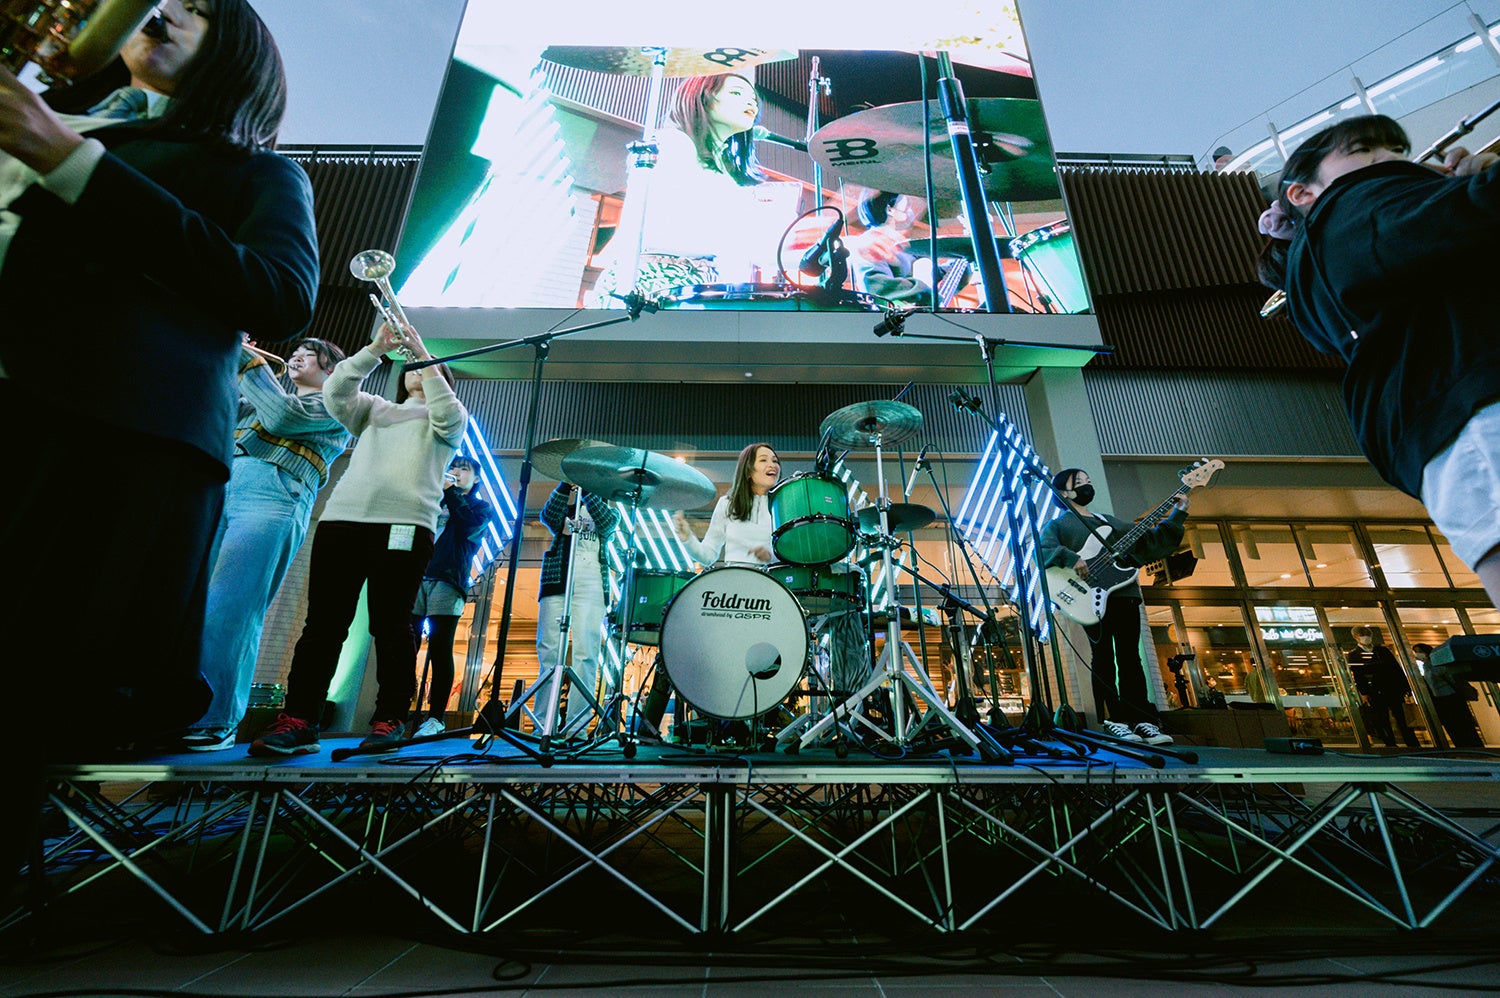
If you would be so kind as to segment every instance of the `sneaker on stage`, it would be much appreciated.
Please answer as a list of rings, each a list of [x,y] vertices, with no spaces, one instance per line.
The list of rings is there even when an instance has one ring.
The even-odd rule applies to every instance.
[[[189,732],[182,737],[182,747],[188,750],[201,752],[216,751],[232,748],[236,741],[236,729],[215,729]]]
[[[1173,744],[1173,738],[1162,731],[1158,725],[1150,722],[1140,722],[1134,726],[1133,731],[1141,740],[1150,745],[1162,746]]]
[[[441,719],[434,717],[429,717],[418,726],[413,734],[412,738],[421,738],[430,737],[445,732],[445,727],[444,723]]]
[[[252,756],[283,756],[316,752],[320,750],[318,729],[302,719],[283,713],[250,744],[248,752]]]
[[[1100,730],[1105,734],[1121,740],[1138,742],[1143,740],[1142,736],[1125,724],[1114,721],[1107,720],[1100,723]]]
[[[399,748],[404,738],[405,730],[405,722],[400,720],[386,720],[373,722],[371,733],[361,741],[360,748],[383,751],[393,751]]]

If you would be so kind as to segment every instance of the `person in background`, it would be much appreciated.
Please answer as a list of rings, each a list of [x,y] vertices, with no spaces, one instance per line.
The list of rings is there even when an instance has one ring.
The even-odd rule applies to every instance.
[[[1361,697],[1361,715],[1368,731],[1390,748],[1396,744],[1391,722],[1392,717],[1407,747],[1419,747],[1417,736],[1404,717],[1406,697],[1410,691],[1399,664],[1388,648],[1377,642],[1377,631],[1366,625],[1356,625],[1351,632],[1357,643],[1346,656],[1356,688]]]
[[[383,323],[371,344],[338,365],[324,388],[329,411],[358,438],[348,466],[326,502],[315,535],[309,569],[307,616],[290,668],[285,712],[249,745],[252,756],[282,756],[319,751],[319,733],[327,697],[362,589],[368,584],[369,629],[375,645],[378,690],[370,732],[361,746],[382,752],[399,748],[415,689],[416,654],[408,622],[423,572],[430,560],[445,471],[462,437],[469,416],[454,394],[452,376],[442,364],[402,371],[395,402],[359,390],[359,385],[400,342],[419,360],[429,358],[420,338],[409,326],[400,334]]]
[[[304,540],[318,492],[328,482],[330,465],[349,446],[350,434],[325,408],[322,391],[325,380],[344,356],[342,349],[322,339],[309,338],[299,343],[285,365],[291,391],[273,374],[263,354],[247,342],[242,348],[240,372],[240,419],[235,431],[235,451],[223,514],[218,525],[215,562],[209,584],[201,670],[215,693],[207,712],[190,726],[182,742],[191,751],[212,751],[231,747],[247,710],[266,611]]]
[[[1438,718],[1454,747],[1461,748],[1484,748],[1484,743],[1468,703],[1478,699],[1478,693],[1471,683],[1453,677],[1449,668],[1431,664],[1432,646],[1424,643],[1411,645],[1419,671],[1428,685]]]
[[[1218,146],[1213,153],[1213,172],[1224,172],[1228,167],[1234,158],[1234,154],[1230,148],[1226,146]]]
[[[495,516],[493,509],[475,490],[481,474],[477,462],[460,454],[451,461],[446,476],[437,525],[438,536],[412,608],[411,625],[414,648],[419,650],[425,623],[427,629],[428,657],[431,666],[425,715],[415,730],[412,737],[428,737],[445,731],[445,717],[455,678],[453,647],[458,623],[466,603],[471,566],[485,532]]]

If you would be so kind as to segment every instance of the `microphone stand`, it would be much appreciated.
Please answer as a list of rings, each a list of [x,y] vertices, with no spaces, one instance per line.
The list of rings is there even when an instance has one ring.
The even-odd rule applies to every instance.
[[[937,56],[939,74],[938,94],[954,156],[961,198],[969,228],[988,312],[1013,312],[1000,264],[1000,256],[988,215],[988,203],[980,177],[980,170],[972,139],[966,103],[961,83],[955,76],[952,62],[948,52],[938,51]]]
[[[546,767],[555,761],[548,744],[542,751],[534,750],[517,734],[505,726],[506,712],[499,702],[499,691],[512,615],[522,529],[525,517],[540,400],[540,383],[552,340],[637,319],[642,310],[655,311],[655,306],[632,293],[627,300],[627,314],[562,330],[551,330],[484,346],[443,357],[408,363],[406,369],[416,369],[527,345],[534,348],[532,376],[530,383],[524,456],[518,485],[517,516],[509,540],[506,586],[494,660],[490,695],[471,726],[407,741],[404,745],[423,744],[448,738],[477,734],[488,738],[501,737]],[[330,757],[335,761],[372,751],[357,746],[334,750]]]

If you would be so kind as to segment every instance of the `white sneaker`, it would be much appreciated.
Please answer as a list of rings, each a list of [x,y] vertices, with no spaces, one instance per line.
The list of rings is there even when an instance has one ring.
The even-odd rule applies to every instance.
[[[445,726],[442,720],[434,717],[429,717],[421,723],[412,735],[413,738],[423,738],[439,734],[445,732]]]
[[[1143,740],[1142,736],[1134,731],[1128,726],[1119,722],[1107,720],[1100,723],[1100,729],[1103,733],[1122,740],[1139,742]]]
[[[1136,735],[1147,744],[1161,746],[1173,744],[1173,738],[1161,730],[1156,724],[1148,722],[1140,722],[1134,726],[1133,730]]]

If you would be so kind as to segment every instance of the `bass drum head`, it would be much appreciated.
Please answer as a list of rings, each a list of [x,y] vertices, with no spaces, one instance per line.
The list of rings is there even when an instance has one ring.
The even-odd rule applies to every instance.
[[[700,712],[719,719],[748,719],[777,705],[793,691],[802,677],[809,650],[806,621],[798,601],[786,587],[762,571],[743,567],[724,567],[703,573],[684,586],[669,605],[661,630],[661,663],[679,696]]]

